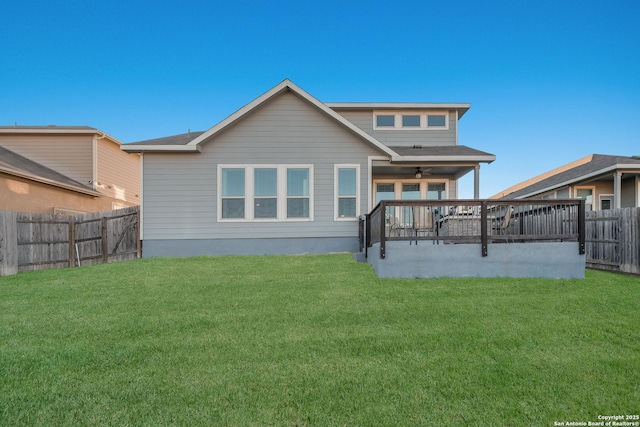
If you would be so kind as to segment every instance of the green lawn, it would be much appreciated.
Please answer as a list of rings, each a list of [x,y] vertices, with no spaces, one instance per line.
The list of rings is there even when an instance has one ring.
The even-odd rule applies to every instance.
[[[640,413],[640,278],[588,271],[584,280],[506,279],[453,279],[401,280],[377,278],[369,266],[356,263],[349,254],[319,256],[257,257],[202,257],[187,259],[147,259],[90,267],[25,273],[0,279],[0,426],[144,426],[394,426],[441,425],[552,426],[555,422],[598,421],[597,416]]]

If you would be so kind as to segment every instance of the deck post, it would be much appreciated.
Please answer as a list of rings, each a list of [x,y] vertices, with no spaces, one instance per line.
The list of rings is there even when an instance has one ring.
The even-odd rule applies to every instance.
[[[486,257],[488,254],[488,219],[487,208],[488,204],[486,200],[482,200],[481,203],[480,214],[481,212],[481,222],[480,226],[481,230],[481,247],[482,257]]]
[[[371,214],[367,213],[366,215],[365,213],[365,258],[369,257],[368,256],[368,249],[371,245]]]
[[[380,231],[380,259],[384,259],[386,255],[386,235],[385,231],[386,207],[386,202],[381,200],[380,205],[381,212],[380,215],[379,233]]]

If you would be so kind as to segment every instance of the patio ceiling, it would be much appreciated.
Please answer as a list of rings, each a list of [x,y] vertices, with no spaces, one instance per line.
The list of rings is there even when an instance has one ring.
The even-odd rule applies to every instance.
[[[474,170],[477,163],[469,164],[436,164],[428,162],[421,162],[402,164],[389,164],[389,162],[374,161],[372,167],[372,173],[375,178],[386,177],[402,179],[415,178],[416,168],[420,167],[423,179],[436,178],[442,178],[457,179]]]

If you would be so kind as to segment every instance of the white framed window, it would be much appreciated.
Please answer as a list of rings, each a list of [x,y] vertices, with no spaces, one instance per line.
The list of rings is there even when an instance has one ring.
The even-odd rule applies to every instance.
[[[375,198],[375,205],[382,200],[446,200],[448,192],[448,180],[426,179],[383,180],[374,180]]]
[[[287,214],[287,218],[310,218],[310,168],[287,168],[286,173],[287,187],[286,192]]]
[[[599,209],[602,210],[606,210],[613,209],[614,207],[614,195],[612,194],[600,194],[599,197]]]
[[[374,130],[449,130],[449,111],[416,111],[374,111],[373,116],[373,126]]]
[[[218,221],[224,222],[239,221],[313,221],[313,165],[218,165],[217,177],[218,181]]]
[[[593,203],[595,191],[595,187],[574,187],[574,197],[579,198],[585,199],[585,211],[589,211],[593,210]]]
[[[336,164],[334,167],[334,192],[335,198],[334,209],[334,214],[335,220],[356,220],[360,211],[360,164]]]
[[[220,199],[221,217],[227,219],[244,219],[246,210],[246,172],[244,168],[221,168],[221,176],[219,180],[221,183]]]

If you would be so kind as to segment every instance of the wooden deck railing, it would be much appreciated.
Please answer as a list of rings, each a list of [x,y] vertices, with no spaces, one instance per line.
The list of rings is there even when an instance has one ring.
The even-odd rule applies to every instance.
[[[488,256],[488,244],[496,242],[575,241],[579,243],[580,254],[584,254],[585,246],[585,204],[583,199],[550,199],[546,200],[382,200],[371,212],[361,219],[360,230],[360,244],[368,256],[368,248],[379,242],[381,259],[385,257],[386,241],[407,241],[417,245],[419,241],[430,241],[434,244],[463,243],[473,243],[481,245],[482,256]]]

